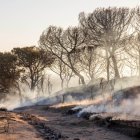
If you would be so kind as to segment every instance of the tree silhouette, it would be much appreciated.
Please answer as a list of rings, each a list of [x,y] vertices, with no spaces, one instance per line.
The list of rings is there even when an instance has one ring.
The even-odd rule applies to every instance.
[[[17,64],[17,57],[13,55],[10,53],[0,53],[0,91],[1,93],[5,93],[9,94],[11,92],[12,88],[14,89],[18,89],[18,81],[20,77],[20,73],[21,71],[22,70],[18,69]]]
[[[27,83],[31,90],[33,90],[38,86],[41,81],[43,74],[44,69],[52,64],[54,60],[54,58],[50,52],[47,52],[34,46],[30,46],[32,47],[16,48],[15,48],[11,51],[17,56],[18,60],[18,66],[24,69],[24,74],[22,76],[22,81],[26,83]]]

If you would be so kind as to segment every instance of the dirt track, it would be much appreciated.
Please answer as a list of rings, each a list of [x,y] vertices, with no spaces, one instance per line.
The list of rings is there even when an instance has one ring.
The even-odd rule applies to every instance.
[[[62,110],[49,109],[44,106],[37,106],[35,107],[25,108],[21,110],[20,111],[35,115],[36,115],[47,120],[47,126],[53,129],[62,133],[62,135],[69,137],[68,140],[72,140],[76,138],[78,138],[81,140],[118,140],[137,140],[139,139],[132,138],[124,135],[117,132],[111,131],[105,128],[98,127],[94,125],[94,124],[90,122],[77,117],[73,115],[71,116],[66,115],[62,113]]]
[[[27,122],[20,119],[20,116],[14,113],[8,113],[10,114],[10,118],[11,118],[9,122],[10,122],[9,124],[9,128],[8,133],[5,133],[3,128],[2,124],[1,124],[0,129],[0,140],[42,140],[42,139],[39,135],[39,134],[35,128],[27,123]],[[4,112],[0,112],[0,116],[2,116]],[[4,121],[2,120],[0,120],[0,122]]]

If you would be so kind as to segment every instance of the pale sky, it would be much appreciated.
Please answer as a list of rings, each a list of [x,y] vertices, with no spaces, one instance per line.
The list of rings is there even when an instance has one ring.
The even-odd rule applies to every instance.
[[[77,25],[78,21],[78,17],[79,13],[83,11],[87,13],[92,12],[95,8],[99,7],[120,6],[134,7],[139,5],[140,4],[140,0],[0,0],[0,51],[9,51],[14,47],[21,47],[33,45],[37,45],[37,43],[42,32],[44,30],[50,25],[54,25],[64,27],[64,28],[73,25]]]

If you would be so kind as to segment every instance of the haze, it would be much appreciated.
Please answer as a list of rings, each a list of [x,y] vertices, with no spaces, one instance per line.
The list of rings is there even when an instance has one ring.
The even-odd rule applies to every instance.
[[[9,51],[14,47],[20,47],[33,45],[37,45],[38,40],[40,35],[44,29],[46,29],[49,25],[53,25],[65,27],[72,25],[77,25],[78,21],[78,14],[83,11],[86,12],[92,12],[95,8],[100,7],[117,6],[121,6],[134,7],[140,4],[139,0],[86,0],[0,0],[0,51]]]

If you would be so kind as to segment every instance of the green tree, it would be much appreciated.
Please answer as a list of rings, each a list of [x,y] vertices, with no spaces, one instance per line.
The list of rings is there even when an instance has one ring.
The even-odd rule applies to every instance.
[[[18,64],[23,70],[24,68],[24,72],[22,76],[22,82],[27,83],[31,90],[33,90],[39,86],[40,82],[42,82],[42,80],[43,72],[45,68],[50,66],[53,63],[54,59],[53,55],[49,52],[47,52],[41,49],[34,46],[30,46],[32,47],[16,48],[15,47],[12,51],[18,58]]]
[[[20,79],[20,75],[21,69],[20,71],[17,67],[17,57],[10,53],[0,53],[0,91],[1,93],[5,93],[4,96],[12,91],[10,90],[13,89],[11,90],[16,89],[18,88],[19,89],[18,83],[19,77]]]

